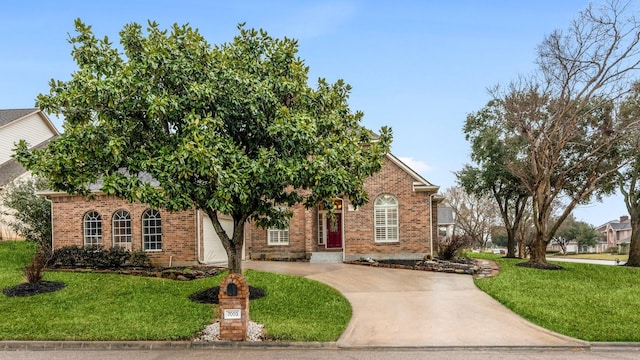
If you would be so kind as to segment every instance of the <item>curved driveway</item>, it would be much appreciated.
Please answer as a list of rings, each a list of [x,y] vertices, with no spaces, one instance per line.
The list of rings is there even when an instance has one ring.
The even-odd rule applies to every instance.
[[[365,266],[341,264],[316,264],[293,262],[246,261],[243,266],[250,269],[303,276],[329,285],[340,291],[352,304],[353,316],[347,328],[338,341],[338,347],[445,347],[454,346],[477,347],[522,347],[526,346],[547,347],[588,347],[587,343],[550,332],[526,321],[478,289],[474,284],[471,276],[409,270],[378,268]]]

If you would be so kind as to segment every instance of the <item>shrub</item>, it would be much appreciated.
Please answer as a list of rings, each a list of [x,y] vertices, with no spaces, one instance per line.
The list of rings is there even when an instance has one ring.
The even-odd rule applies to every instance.
[[[611,254],[618,254],[619,251],[618,246],[614,246],[607,248],[607,250],[606,251]]]
[[[453,235],[451,238],[447,239],[440,238],[439,243],[439,250],[438,254],[441,260],[451,260],[460,254],[463,249],[471,245],[472,241],[470,237],[466,236],[458,235]]]
[[[134,267],[147,267],[145,268],[151,267],[151,263],[149,258],[146,252],[142,250],[138,250],[130,253],[130,257],[129,260],[128,265]]]
[[[27,282],[31,284],[37,283],[42,280],[44,270],[51,255],[48,247],[42,246],[37,252],[31,259],[28,265],[23,268],[24,277]]]
[[[81,247],[75,246],[66,246],[55,250],[50,263],[52,267],[80,267],[104,269],[116,269],[128,266],[143,267],[150,267],[150,261],[146,253],[143,250],[131,252],[124,248],[118,247],[112,247],[108,249],[94,246]]]

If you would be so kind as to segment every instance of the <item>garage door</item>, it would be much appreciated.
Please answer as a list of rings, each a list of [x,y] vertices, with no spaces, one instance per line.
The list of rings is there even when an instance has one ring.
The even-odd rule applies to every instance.
[[[205,215],[203,219],[203,248],[204,252],[203,261],[205,263],[218,263],[222,262],[226,263],[228,259],[226,252],[213,226],[210,218]],[[228,235],[231,236],[233,232],[233,218],[220,216],[218,218],[223,228]]]

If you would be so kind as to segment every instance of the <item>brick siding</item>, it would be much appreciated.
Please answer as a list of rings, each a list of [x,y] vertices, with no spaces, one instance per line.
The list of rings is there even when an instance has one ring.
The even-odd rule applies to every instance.
[[[346,260],[355,260],[365,256],[379,259],[419,259],[430,253],[431,243],[429,227],[431,226],[434,236],[437,232],[437,203],[433,201],[431,212],[429,208],[431,192],[416,192],[413,188],[414,178],[386,157],[382,170],[365,180],[365,189],[369,196],[370,202],[355,210],[349,207],[348,200],[344,200],[342,209],[343,223],[343,243]],[[309,258],[313,251],[342,251],[342,249],[326,249],[324,245],[318,245],[318,208],[306,209],[301,206],[296,206],[290,224],[290,246],[275,245],[271,246],[267,244],[267,230],[258,228],[249,223],[246,233],[246,243],[249,257],[253,259],[286,259]],[[376,243],[374,236],[374,202],[377,197],[384,194],[393,195],[398,200],[399,232],[399,241],[395,243]],[[434,220],[430,222],[430,215]]]
[[[71,245],[83,246],[83,222],[84,216],[88,211],[95,210],[100,214],[102,222],[102,247],[107,248],[112,247],[112,216],[118,210],[122,209],[128,211],[131,216],[131,249],[136,250],[142,249],[142,228],[141,221],[143,212],[149,208],[148,204],[130,203],[112,196],[98,195],[92,200],[77,196],[62,195],[50,197],[52,203],[53,243],[54,249]],[[185,211],[172,213],[165,210],[160,210],[162,229],[162,251],[146,251],[152,262],[156,266],[181,265],[192,265],[197,262],[196,211]]]

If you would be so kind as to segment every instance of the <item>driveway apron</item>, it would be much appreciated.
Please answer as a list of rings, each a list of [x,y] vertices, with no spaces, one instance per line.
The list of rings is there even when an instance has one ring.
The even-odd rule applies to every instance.
[[[325,283],[341,292],[351,303],[353,310],[352,318],[347,328],[338,341],[338,347],[444,347],[455,346],[478,347],[516,347],[527,346],[550,347],[575,347],[586,346],[584,342],[551,332],[526,321],[478,289],[470,276],[410,270],[380,268],[342,264],[315,264],[291,262],[246,261],[244,267],[251,269],[302,276]]]

